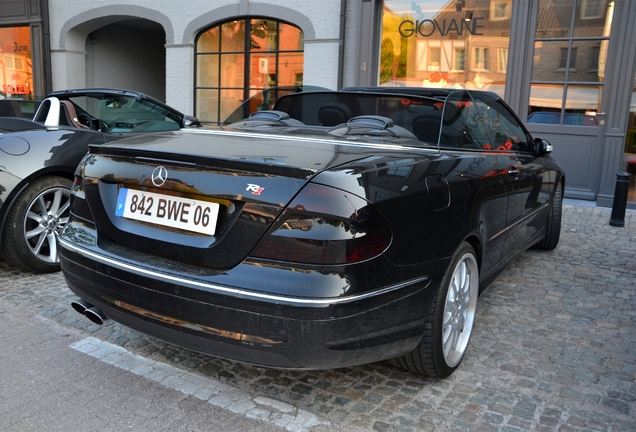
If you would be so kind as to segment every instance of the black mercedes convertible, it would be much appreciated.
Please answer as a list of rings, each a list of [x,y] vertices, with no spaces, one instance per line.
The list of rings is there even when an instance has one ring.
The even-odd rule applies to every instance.
[[[226,126],[152,134],[89,148],[76,173],[72,188],[69,220],[58,238],[62,271],[71,290],[79,297],[72,306],[98,324],[109,318],[166,341],[203,353],[268,367],[300,369],[329,369],[390,359],[402,367],[428,376],[447,377],[457,368],[466,352],[477,312],[478,296],[521,252],[531,247],[550,250],[557,246],[560,233],[564,175],[545,140],[532,137],[509,107],[494,93],[461,90],[355,88],[338,91],[296,93],[281,97],[273,108]]]

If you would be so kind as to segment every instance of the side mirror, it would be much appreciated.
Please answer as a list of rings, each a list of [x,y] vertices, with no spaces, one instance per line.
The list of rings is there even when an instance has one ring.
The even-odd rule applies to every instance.
[[[190,115],[184,115],[183,122],[183,127],[197,127],[201,126],[201,124],[199,120],[195,117]]]
[[[542,157],[547,155],[551,153],[553,150],[553,146],[546,140],[542,138],[535,138],[534,141],[535,153],[538,157]]]

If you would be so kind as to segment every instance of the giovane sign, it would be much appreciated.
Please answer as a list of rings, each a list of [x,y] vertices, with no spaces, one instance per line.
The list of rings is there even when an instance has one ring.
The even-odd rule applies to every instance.
[[[445,18],[440,22],[436,20],[427,19],[419,21],[406,20],[401,22],[398,29],[401,36],[407,38],[415,35],[419,35],[423,37],[429,37],[437,32],[442,36],[446,36],[451,33],[455,33],[460,36],[466,31],[473,35],[484,35],[480,30],[484,27],[483,21],[484,17],[476,17],[468,21],[461,19],[460,20],[452,19],[448,22]]]

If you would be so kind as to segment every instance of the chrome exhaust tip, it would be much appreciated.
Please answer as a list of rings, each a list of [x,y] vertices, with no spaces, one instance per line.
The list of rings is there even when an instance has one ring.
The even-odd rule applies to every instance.
[[[89,308],[84,311],[84,315],[92,322],[99,325],[103,325],[105,321],[109,320],[108,319],[103,313],[103,312],[96,307],[92,307],[90,308]]]
[[[71,305],[74,310],[83,315],[84,315],[86,310],[91,308],[95,306],[81,299],[71,301]]]

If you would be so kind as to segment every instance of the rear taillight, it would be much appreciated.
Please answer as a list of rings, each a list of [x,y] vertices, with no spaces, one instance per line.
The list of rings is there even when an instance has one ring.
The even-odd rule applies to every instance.
[[[299,263],[331,265],[355,263],[376,257],[386,250],[390,244],[392,236],[390,227],[385,219],[371,203],[357,196],[341,190],[320,185],[310,184],[303,189],[277,221],[274,229],[262,239],[250,255],[252,257]]]
[[[71,188],[70,210],[73,215],[90,221],[92,218],[86,199],[85,189],[84,168],[84,164],[88,156],[86,156],[79,165],[75,172],[73,184]]]
[[[71,190],[71,194],[79,198],[85,199],[84,178],[84,168],[87,160],[91,157],[88,153],[80,162],[77,167],[74,174],[74,181]]]

